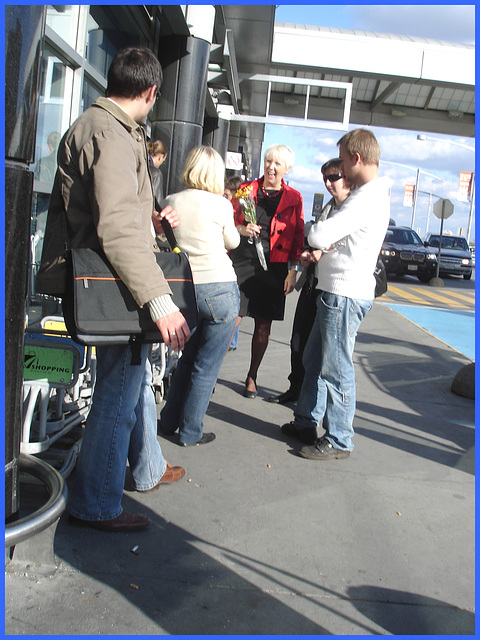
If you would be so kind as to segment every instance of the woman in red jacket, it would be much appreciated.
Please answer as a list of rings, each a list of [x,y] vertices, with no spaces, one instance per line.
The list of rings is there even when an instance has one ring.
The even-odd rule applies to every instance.
[[[236,273],[241,296],[238,326],[244,316],[252,317],[255,323],[251,349],[251,360],[243,394],[246,398],[254,398],[257,394],[256,380],[258,370],[268,345],[272,320],[284,320],[285,296],[294,289],[301,250],[304,244],[304,225],[303,202],[301,194],[287,185],[282,178],[292,168],[295,158],[293,151],[288,146],[275,144],[269,147],[264,154],[264,174],[260,179],[241,184],[233,201],[235,213],[235,223],[241,236],[240,246],[230,253]],[[248,201],[253,199],[255,206],[254,222],[250,221],[252,216],[248,214]],[[265,259],[261,260],[261,252]]]

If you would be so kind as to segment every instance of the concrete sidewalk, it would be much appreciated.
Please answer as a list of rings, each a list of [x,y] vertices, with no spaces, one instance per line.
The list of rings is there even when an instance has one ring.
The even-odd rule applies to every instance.
[[[348,459],[324,462],[300,459],[295,443],[285,438],[278,427],[292,418],[292,408],[264,402],[268,396],[288,388],[290,330],[298,293],[288,297],[286,321],[274,324],[271,341],[258,377],[259,397],[251,401],[241,396],[249,361],[252,320],[242,322],[238,350],[227,353],[205,422],[205,431],[214,431],[218,439],[204,447],[182,448],[162,438],[166,459],[187,469],[185,479],[146,496],[126,490],[123,507],[149,515],[153,523],[148,531],[137,534],[110,534],[69,525],[65,514],[60,521],[54,541],[58,567],[53,577],[40,576],[35,567],[6,572],[6,634],[26,635],[198,635],[202,634],[339,635],[474,634],[474,402],[450,393],[452,378],[469,360],[384,306],[376,304],[361,327],[356,346],[357,400],[355,451]]]

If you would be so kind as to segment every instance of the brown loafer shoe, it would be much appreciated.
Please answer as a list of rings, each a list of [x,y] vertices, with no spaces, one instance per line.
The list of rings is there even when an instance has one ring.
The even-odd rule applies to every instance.
[[[155,486],[150,489],[144,490],[139,490],[139,492],[144,493],[152,492],[157,490],[162,484],[169,484],[174,482],[178,480],[183,477],[185,473],[185,469],[179,466],[172,467],[167,461],[167,466],[166,470],[164,474],[160,480]]]
[[[164,474],[160,480],[158,484],[168,484],[176,481],[182,478],[185,474],[185,469],[179,466],[171,467],[167,461],[167,468]]]
[[[146,529],[150,524],[149,518],[123,510],[121,514],[114,519],[99,521],[91,521],[80,519],[70,515],[70,521],[76,524],[80,524],[84,526],[89,526],[99,530],[110,532],[125,532],[140,531]]]

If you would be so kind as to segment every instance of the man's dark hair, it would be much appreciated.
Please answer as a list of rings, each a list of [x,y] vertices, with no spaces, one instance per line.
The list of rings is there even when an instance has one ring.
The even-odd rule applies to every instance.
[[[336,169],[340,174],[340,168],[342,161],[340,158],[335,158],[330,160],[329,159],[326,163],[325,162],[321,168],[322,175],[323,174],[324,174],[330,169]]]
[[[118,52],[114,58],[108,72],[106,96],[116,96],[126,98],[135,98],[153,85],[160,87],[162,83],[163,77],[162,69],[160,63],[154,53],[147,48],[131,46],[123,49]]]
[[[243,181],[239,176],[227,176],[225,179],[225,188],[231,190],[232,194],[236,192]]]

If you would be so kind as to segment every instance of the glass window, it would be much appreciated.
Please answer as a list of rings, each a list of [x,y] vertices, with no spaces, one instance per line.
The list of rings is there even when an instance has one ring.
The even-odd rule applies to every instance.
[[[115,39],[115,34],[110,31],[100,28],[91,15],[89,15],[87,25],[87,52],[86,56],[89,63],[106,78],[111,63],[117,51],[123,44],[122,37],[117,34]],[[112,41],[116,39],[120,41],[116,43]]]
[[[104,91],[99,89],[85,78],[84,77],[83,89],[82,108],[82,112],[88,108],[100,97],[104,95]]]
[[[35,159],[34,171],[35,175],[35,190],[44,193],[50,193],[57,167],[56,158],[57,147],[61,137],[68,127],[71,109],[73,71],[66,63],[62,62],[54,51],[45,45],[41,61],[40,80],[40,90]]]
[[[75,5],[49,5],[47,9],[46,24],[69,45],[76,50],[79,21],[79,6]]]

